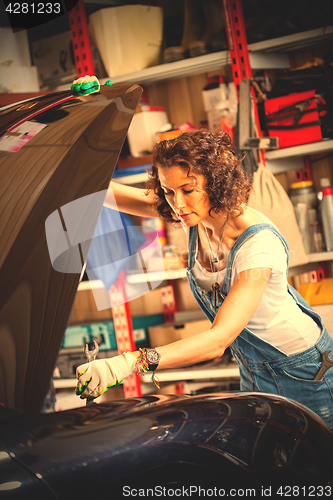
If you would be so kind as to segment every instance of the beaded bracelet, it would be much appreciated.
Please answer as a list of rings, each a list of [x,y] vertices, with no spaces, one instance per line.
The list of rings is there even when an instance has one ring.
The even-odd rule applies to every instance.
[[[145,351],[141,348],[139,350],[140,354],[135,364],[136,372],[137,373],[141,375],[148,372],[149,370],[149,365],[147,360]],[[151,379],[153,384],[156,388],[160,389],[160,386],[159,381],[155,374],[155,372],[154,371],[152,375],[152,379]]]

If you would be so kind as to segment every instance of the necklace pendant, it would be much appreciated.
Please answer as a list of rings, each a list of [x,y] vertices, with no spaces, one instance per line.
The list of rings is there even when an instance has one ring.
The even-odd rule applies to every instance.
[[[218,258],[216,257],[215,256],[212,260],[213,263],[218,263]]]
[[[216,311],[217,304],[219,300],[218,294],[219,290],[219,284],[217,282],[212,285],[212,289],[214,293],[214,312],[216,312]]]

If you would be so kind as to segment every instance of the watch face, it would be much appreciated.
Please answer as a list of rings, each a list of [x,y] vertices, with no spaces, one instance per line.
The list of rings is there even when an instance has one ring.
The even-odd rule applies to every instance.
[[[147,350],[146,354],[149,363],[158,364],[161,356],[160,355],[155,349],[149,349],[151,350]]]

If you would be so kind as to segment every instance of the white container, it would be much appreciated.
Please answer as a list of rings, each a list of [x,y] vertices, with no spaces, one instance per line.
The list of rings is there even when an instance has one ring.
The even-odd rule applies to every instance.
[[[112,7],[99,10],[89,16],[89,25],[91,33],[109,77],[113,77],[139,71],[145,68],[159,64],[163,35],[163,9],[160,7],[140,5],[126,5],[117,7]]]
[[[134,115],[127,134],[130,149],[132,157],[139,157],[145,154],[151,153],[156,142],[157,142],[156,133],[161,132],[164,126],[168,124],[167,114],[162,111],[142,111]]]
[[[327,252],[328,251],[333,251],[333,191],[332,187],[326,187],[330,185],[329,184],[329,180],[325,178],[321,179],[322,193],[322,199],[320,203],[320,211],[323,230],[324,239]]]
[[[228,93],[227,86],[224,82],[223,84],[219,84],[219,86],[215,88],[207,90],[203,90],[202,93],[204,108],[206,112],[210,111],[217,108],[222,109],[228,109]]]
[[[221,110],[217,108],[216,109],[212,109],[206,112],[207,115],[208,127],[210,130],[217,129],[221,129],[221,120],[225,115],[225,110]]]
[[[309,209],[312,208],[316,208],[318,200],[316,191],[312,181],[300,181],[302,182],[293,183],[289,186],[289,190],[288,194],[294,206],[297,206],[298,203],[306,203]]]
[[[315,252],[321,252],[325,251],[325,246],[323,238],[322,231],[320,224],[317,217],[317,210],[313,208],[308,211],[309,216],[309,220],[312,238],[312,251]]]
[[[298,203],[294,208],[297,221],[302,237],[304,248],[307,255],[313,252],[313,242],[310,224],[308,206],[306,203]]]

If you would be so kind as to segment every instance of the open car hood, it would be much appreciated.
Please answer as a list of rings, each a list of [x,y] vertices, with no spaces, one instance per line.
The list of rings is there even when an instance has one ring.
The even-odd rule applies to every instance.
[[[142,92],[138,85],[101,86],[100,91],[83,97],[74,97],[70,91],[59,92],[26,101],[0,109],[0,354],[0,401],[10,408],[30,413],[39,413],[48,390],[53,371],[74,301],[84,260],[103,205],[103,201],[129,126]],[[59,245],[60,227],[70,247],[74,247],[74,254],[63,252],[63,273],[51,261],[46,232],[46,220],[52,221],[54,216],[54,227],[59,226],[53,236],[55,246]],[[62,207],[83,198],[80,213],[76,210],[74,220],[64,219]],[[86,235],[81,233],[89,214]],[[77,266],[66,265],[74,256]],[[85,241],[84,256],[80,245]],[[94,207],[88,204],[93,197]],[[101,195],[92,197],[95,192]]]

